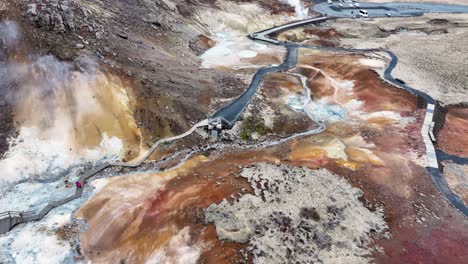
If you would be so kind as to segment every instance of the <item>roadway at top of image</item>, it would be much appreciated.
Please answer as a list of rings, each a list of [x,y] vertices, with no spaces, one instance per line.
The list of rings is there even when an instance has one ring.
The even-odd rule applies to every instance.
[[[368,17],[394,17],[419,16],[428,13],[464,13],[468,12],[468,5],[441,4],[437,3],[407,3],[403,2],[399,3],[376,3],[358,2],[349,0],[341,1],[336,0],[329,3],[327,1],[314,5],[313,10],[324,15],[336,17],[354,17],[359,16],[359,10],[366,10],[368,13]]]

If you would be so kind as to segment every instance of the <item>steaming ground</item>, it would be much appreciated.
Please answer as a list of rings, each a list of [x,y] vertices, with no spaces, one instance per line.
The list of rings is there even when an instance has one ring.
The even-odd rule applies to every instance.
[[[2,69],[2,85],[16,87],[10,90],[7,97],[13,108],[17,128],[19,132],[18,136],[10,139],[10,147],[0,162],[3,172],[0,182],[0,188],[13,183],[27,179],[34,180],[48,180],[55,177],[70,168],[80,164],[101,162],[122,157],[125,149],[139,150],[139,134],[129,108],[129,99],[121,83],[111,80],[96,70],[95,65],[89,60],[81,58],[83,70],[74,70],[73,65],[62,62],[51,56],[45,56],[28,63],[11,63]]]
[[[136,154],[139,149],[139,135],[130,110],[129,99],[122,82],[97,70],[97,63],[87,57],[78,57],[75,64],[63,62],[50,55],[25,58],[15,48],[22,39],[22,33],[16,22],[6,21],[0,24],[1,49],[0,60],[0,88],[3,104],[10,107],[18,135],[2,134],[2,140],[7,140],[9,147],[0,161],[2,172],[0,179],[0,189],[4,191],[10,186],[23,180],[42,181],[53,180],[71,168],[80,164],[100,162],[104,160],[120,158],[125,150],[136,146]]]
[[[241,177],[247,178],[254,190],[255,195],[247,194],[231,204],[225,200],[218,205],[214,204],[205,210],[205,218],[207,223],[214,223],[220,239],[243,243],[249,243],[254,263],[287,263],[292,259],[301,263],[319,262],[324,263],[368,263],[372,249],[369,245],[373,233],[382,234],[386,227],[381,211],[370,212],[358,199],[363,194],[359,189],[352,188],[346,180],[325,170],[312,170],[305,168],[296,168],[283,165],[259,164],[242,170]]]
[[[236,35],[232,32],[223,32],[215,34],[216,45],[209,49],[201,55],[202,63],[202,67],[207,68],[220,68],[224,67],[236,70],[250,68],[256,68],[268,66],[276,64],[280,64],[285,53],[285,49],[277,46],[253,42],[243,35]]]
[[[305,8],[301,1],[302,0],[280,0],[280,2],[288,4],[293,7],[296,13],[297,18],[302,19],[308,16],[308,8]]]
[[[99,71],[96,61],[84,56],[78,57],[74,63],[64,62],[51,55],[23,57],[15,48],[23,35],[15,22],[5,22],[0,25],[2,41],[0,68],[0,88],[3,104],[9,108],[16,133],[2,134],[2,138],[8,143],[8,150],[1,156],[0,165],[2,173],[0,177],[0,211],[38,211],[51,201],[68,196],[74,191],[74,183],[81,173],[91,166],[105,161],[131,157],[137,155],[140,149],[140,135],[131,110],[131,99],[123,82],[115,76]],[[46,238],[38,234],[38,240],[55,239],[52,237]],[[2,122],[8,122],[7,118],[2,118]]]
[[[2,90],[15,115],[15,123],[18,134],[9,138],[9,148],[0,161],[1,174],[0,179],[0,211],[38,211],[51,201],[69,196],[74,190],[74,183],[82,172],[94,164],[123,157],[124,151],[136,148],[138,153],[140,137],[129,108],[129,99],[121,81],[96,70],[94,62],[82,57],[75,65],[60,61],[52,56],[43,56],[30,61],[4,63],[0,71]],[[71,213],[83,203],[83,199],[79,199],[53,210],[43,220],[26,224],[14,230],[8,235],[0,237],[0,263],[68,263],[73,261],[71,242],[75,239],[62,234],[71,224]]]
[[[77,230],[70,232],[75,228],[71,219],[71,214],[87,199],[83,197],[53,210],[40,221],[32,222],[23,225],[19,228],[12,230],[8,235],[0,236],[0,263],[36,263],[40,264],[57,263],[74,263],[73,252],[73,232],[77,232]]]
[[[145,263],[163,263],[186,264],[194,264],[198,263],[201,252],[201,247],[194,245],[188,245],[191,238],[189,232],[189,228],[185,227],[174,236],[170,240],[167,246],[162,249],[155,252],[153,254]]]
[[[16,53],[14,46],[22,35],[15,23],[1,24],[0,85],[2,94],[13,111],[15,128],[19,134],[8,133],[9,137],[2,133],[2,139],[8,139],[8,150],[0,161],[1,211],[12,210],[38,210],[46,203],[69,194],[74,190],[74,182],[79,173],[93,165],[107,160],[130,159],[139,153],[141,136],[134,117],[134,99],[121,79],[100,69],[97,59],[90,59],[73,55],[82,53],[95,54],[102,59],[102,55],[121,56],[133,62],[137,52],[126,54],[120,48],[111,53],[112,45],[95,43],[98,38],[100,43],[110,42],[106,33],[101,33],[99,12],[87,5],[77,10],[84,13],[91,26],[80,24],[70,15],[78,4],[60,1],[59,5],[47,2],[40,11],[34,3],[23,10],[36,10],[27,14],[33,23],[31,29],[26,26],[26,34],[31,34],[30,39],[20,41],[27,44],[32,39],[40,44],[33,52],[22,50],[27,55]],[[84,200],[79,199],[50,212],[43,220],[23,225],[0,239],[2,262],[35,263],[59,263],[72,261],[70,243],[75,237],[59,237],[54,233],[69,220],[71,214]],[[141,97],[167,96],[150,102],[156,106],[145,105],[143,111],[138,111],[145,121],[151,118],[172,129],[183,129],[192,117],[184,103],[178,102],[177,108],[165,109],[174,119],[167,122],[154,112],[163,104],[171,105],[174,89],[182,87],[192,95],[193,89],[185,89],[188,81],[186,72],[199,66],[186,69],[180,65],[194,63],[188,59],[174,58],[172,49],[152,42],[150,49],[157,54],[162,54],[163,60],[158,56],[157,66],[150,67],[150,73],[157,72],[156,78],[152,76],[151,90],[158,90],[157,95],[142,91]],[[196,260],[200,250],[196,246],[188,248],[182,246],[187,239],[186,231],[182,231],[171,239],[168,248],[153,253],[154,260],[170,262]],[[251,18],[240,24],[236,16],[227,21],[228,27],[250,32],[249,24],[260,28],[265,25],[253,23],[259,13],[265,13],[264,17],[270,16],[255,4],[245,4],[242,9],[252,13]],[[74,21],[77,27],[88,28],[90,32],[68,32],[68,28],[61,28],[57,19],[48,20],[47,11],[52,9],[57,17],[67,18],[67,27]],[[174,78],[174,68],[169,71],[171,79],[166,83],[164,74],[158,68],[168,56],[182,73],[183,78]],[[249,59],[257,57],[252,49],[238,51],[240,59]],[[55,54],[72,62],[66,62],[51,55],[34,55],[42,52]],[[225,2],[231,13],[235,13],[238,5]],[[165,24],[168,15],[156,18]],[[77,46],[89,49],[83,52],[78,51]],[[254,49],[263,50],[264,46],[254,45]],[[277,20],[287,19],[287,16],[276,16]],[[203,79],[198,73],[193,75],[197,80]],[[184,56],[191,52],[184,46]],[[173,29],[164,27],[163,34]],[[270,27],[274,22],[270,19],[266,22]],[[19,9],[27,6],[18,2]],[[60,27],[60,35],[53,32]],[[163,39],[165,46],[171,39]],[[218,77],[212,73],[207,79]],[[215,96],[208,91],[208,99]],[[61,43],[50,43],[59,38]],[[191,97],[190,104],[198,100]],[[218,12],[217,17],[227,17]],[[36,26],[37,30],[31,33],[32,27]],[[277,56],[278,64],[283,54]],[[103,8],[93,4],[93,8]],[[193,37],[193,29],[188,37]],[[124,47],[134,46],[124,43]],[[190,88],[198,85],[190,83]],[[151,131],[155,135],[161,131]],[[4,15],[2,6],[0,15]],[[110,35],[115,33],[108,29]],[[156,37],[160,39],[161,31]],[[150,115],[145,116],[146,109]],[[143,68],[138,64],[137,69]],[[181,113],[174,113],[182,109]],[[178,43],[177,48],[182,49]]]
[[[9,145],[8,140],[8,135],[14,135],[16,131],[13,124],[13,118],[11,106],[8,102],[6,96],[9,88],[4,86],[1,81],[4,77],[0,74],[0,118],[0,159],[6,150],[8,150]],[[5,63],[7,59],[7,53],[8,49],[16,44],[19,38],[19,33],[18,26],[15,22],[6,20],[8,21],[0,21],[0,69],[3,69]]]

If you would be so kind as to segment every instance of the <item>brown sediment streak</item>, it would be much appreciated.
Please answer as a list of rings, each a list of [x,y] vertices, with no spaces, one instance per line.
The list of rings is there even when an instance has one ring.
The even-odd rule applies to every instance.
[[[141,250],[130,256],[133,260],[144,259],[150,256],[153,251],[162,245],[178,231],[164,220],[164,217],[168,217],[168,211],[163,209],[158,213],[151,210],[152,204],[158,201],[171,202],[175,205],[180,205],[180,198],[186,197],[185,193],[194,194],[191,190],[182,192],[177,194],[165,188],[168,182],[178,176],[185,176],[188,172],[199,164],[205,162],[206,158],[202,156],[198,156],[189,160],[179,168],[160,173],[148,173],[110,179],[104,189],[91,199],[76,213],[77,217],[86,219],[89,225],[88,230],[80,236],[81,245],[88,257],[94,260],[111,260],[119,261],[136,248]],[[144,221],[152,214],[158,215],[158,221],[152,223],[154,228],[147,230],[150,223]],[[116,248],[123,250],[121,254],[112,254]]]
[[[272,73],[267,75],[264,79],[264,83],[262,89],[269,97],[273,98],[277,98],[288,94],[289,93],[300,93],[303,89],[300,79],[297,77],[289,74],[283,73]]]
[[[263,80],[262,86],[259,92],[262,98],[267,98],[268,104],[273,110],[275,113],[272,130],[274,130],[277,135],[284,137],[299,131],[305,131],[317,125],[305,115],[294,111],[288,108],[286,103],[291,95],[300,95],[305,91],[301,80],[299,76],[294,75],[287,73],[271,73],[266,75]],[[258,107],[254,101],[253,108]],[[260,108],[263,108],[262,104],[260,104]]]
[[[337,80],[350,80],[354,81],[353,92],[355,93],[350,97],[344,94],[339,94],[340,101],[354,98],[364,103],[360,110],[367,111],[395,111],[404,114],[410,113],[416,110],[415,96],[401,89],[396,88],[382,81],[376,73],[368,67],[356,63],[363,56],[342,54],[330,52],[320,52],[301,49],[298,64],[299,71],[305,74],[309,74],[308,81],[312,90],[315,99],[331,95],[334,90],[326,75]]]
[[[316,74],[308,75],[309,76],[313,76],[308,78],[307,83],[310,88],[311,86],[311,91],[312,97],[316,100],[326,96],[331,96],[334,94],[334,90],[329,80],[325,77],[321,71],[316,71]],[[298,69],[302,72],[303,72],[303,68]]]
[[[339,43],[339,38],[342,37],[342,34],[333,29],[303,28],[298,28],[292,29],[280,33],[276,39],[280,41],[295,42],[299,42],[306,45],[333,46],[337,46]]]
[[[261,54],[257,54],[255,57],[251,58],[243,58],[239,60],[242,62],[249,63],[253,65],[266,65],[277,64],[281,64],[282,60],[282,58],[281,54],[265,54],[259,53]]]
[[[204,225],[202,209],[213,203],[217,203],[238,193],[244,188],[250,188],[244,179],[233,177],[239,169],[240,164],[250,164],[256,161],[269,161],[274,160],[264,153],[256,152],[223,155],[216,160],[209,160],[203,156],[194,157],[177,169],[159,173],[148,173],[110,179],[108,184],[95,196],[90,199],[77,213],[76,216],[88,220],[88,230],[80,236],[81,245],[86,257],[93,261],[119,261],[123,259],[137,263],[141,263],[147,260],[156,252],[165,248],[172,237],[185,227],[189,227],[191,236],[190,245],[200,249],[201,258],[208,259],[218,259],[224,255],[215,256],[212,252],[232,252],[245,246],[237,244],[223,243],[217,240],[212,228],[208,228]]]

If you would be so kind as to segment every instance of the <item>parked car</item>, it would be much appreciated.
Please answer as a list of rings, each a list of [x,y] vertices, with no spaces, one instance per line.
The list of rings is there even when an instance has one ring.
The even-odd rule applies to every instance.
[[[362,8],[359,12],[359,16],[362,17],[367,18],[368,16],[368,11],[363,9]]]

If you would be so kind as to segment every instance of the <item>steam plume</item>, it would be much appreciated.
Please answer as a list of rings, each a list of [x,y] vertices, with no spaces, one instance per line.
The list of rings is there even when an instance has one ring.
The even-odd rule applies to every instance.
[[[293,7],[294,7],[296,14],[299,18],[303,18],[307,17],[308,13],[308,9],[303,6],[301,2],[301,0],[280,0],[280,2],[287,4],[288,4]]]
[[[19,29],[18,31],[18,26],[15,21],[10,21],[6,21],[0,22],[0,47],[1,49],[5,49],[17,43],[17,42],[20,38],[21,35]]]
[[[32,56],[18,60],[15,55],[17,50],[14,45],[20,41],[21,35],[19,28],[14,22],[2,22],[0,26],[0,97],[8,103],[14,114],[14,123],[19,135],[11,139],[9,149],[0,160],[0,167],[2,171],[0,178],[0,191],[4,183],[10,183],[33,176],[42,177],[58,174],[70,167],[87,162],[94,162],[104,159],[114,159],[126,153],[138,154],[140,135],[130,108],[128,95],[122,81],[115,76],[100,71],[97,63],[88,57],[80,57],[73,63],[64,62],[51,55],[43,56]]]

